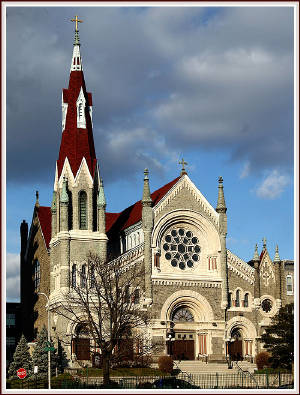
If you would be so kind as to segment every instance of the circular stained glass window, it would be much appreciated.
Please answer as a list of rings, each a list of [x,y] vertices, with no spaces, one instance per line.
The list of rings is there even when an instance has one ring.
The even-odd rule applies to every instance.
[[[182,270],[189,268],[193,268],[196,262],[199,262],[200,258],[200,254],[201,250],[198,239],[190,230],[186,230],[182,228],[174,228],[164,237],[163,242],[163,248],[165,252],[165,257],[167,260],[171,260],[171,265],[174,267],[178,267]]]
[[[271,311],[272,307],[272,303],[270,299],[264,299],[261,304],[262,310],[267,313],[269,313]]]

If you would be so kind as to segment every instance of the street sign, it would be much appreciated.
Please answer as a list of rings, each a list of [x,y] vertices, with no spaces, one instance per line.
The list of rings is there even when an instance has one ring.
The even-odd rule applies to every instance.
[[[49,351],[55,351],[55,348],[53,347],[46,347],[45,346],[44,351],[48,352]]]
[[[17,370],[17,375],[20,379],[24,379],[27,375],[26,370],[23,368],[21,368]]]

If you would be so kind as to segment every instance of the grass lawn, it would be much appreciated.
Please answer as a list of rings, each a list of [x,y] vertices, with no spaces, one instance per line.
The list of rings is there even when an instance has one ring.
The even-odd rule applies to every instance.
[[[129,376],[168,376],[169,374],[164,373],[158,369],[152,368],[117,368],[113,369],[110,369],[110,375],[111,377],[118,376],[122,377]],[[88,368],[88,376],[91,377],[102,377],[103,375],[103,371],[102,369],[94,368]],[[78,370],[77,374],[81,376],[86,376],[87,374],[87,370],[85,369],[81,369],[83,370]]]
[[[278,372],[283,373],[291,373],[293,372],[285,369],[277,368],[263,368],[265,369],[256,370],[255,369],[254,374],[278,374]]]

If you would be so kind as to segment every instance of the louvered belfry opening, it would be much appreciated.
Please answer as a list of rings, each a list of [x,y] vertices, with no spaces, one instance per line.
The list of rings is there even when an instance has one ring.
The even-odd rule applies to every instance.
[[[81,191],[79,194],[79,228],[82,229],[87,229],[87,195],[85,191]]]

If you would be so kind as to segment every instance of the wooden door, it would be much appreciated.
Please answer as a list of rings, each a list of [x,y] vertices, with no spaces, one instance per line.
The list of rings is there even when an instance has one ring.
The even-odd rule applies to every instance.
[[[232,360],[242,360],[242,340],[235,340],[234,342],[230,343],[229,344],[229,353],[231,357]]]
[[[194,340],[176,340],[174,341],[173,350],[173,358],[176,360],[194,360]]]
[[[77,360],[89,360],[90,358],[90,339],[82,338],[75,338],[74,340],[73,338],[74,349],[76,356]]]

